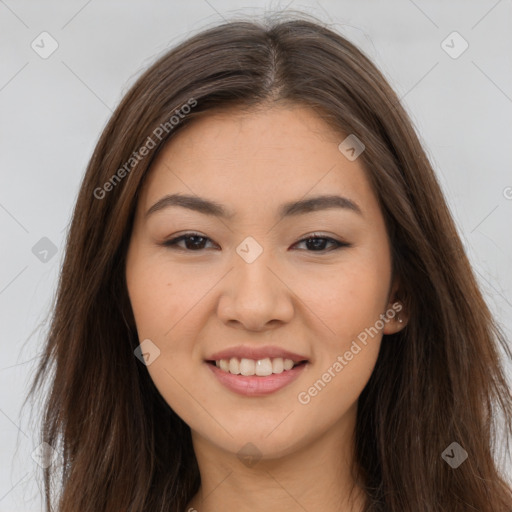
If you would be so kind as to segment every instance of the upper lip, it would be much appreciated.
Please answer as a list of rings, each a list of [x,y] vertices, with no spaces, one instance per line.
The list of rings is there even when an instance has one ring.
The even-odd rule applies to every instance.
[[[243,358],[257,360],[268,358],[277,358],[290,359],[295,363],[308,360],[308,358],[304,356],[288,351],[276,346],[255,347],[243,346],[237,346],[220,351],[213,354],[207,358],[207,361],[217,361],[223,359],[230,359],[234,357],[241,359]]]

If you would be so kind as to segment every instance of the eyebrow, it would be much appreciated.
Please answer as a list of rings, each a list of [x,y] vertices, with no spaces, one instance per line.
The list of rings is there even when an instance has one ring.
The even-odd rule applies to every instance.
[[[235,217],[235,213],[227,209],[222,205],[214,201],[196,196],[177,194],[173,194],[164,196],[151,206],[146,213],[145,217],[169,207],[180,207],[195,211],[206,215],[213,216],[229,220]],[[279,208],[278,215],[280,219],[287,217],[305,214],[321,210],[337,208],[345,209],[356,213],[362,216],[361,208],[355,202],[348,198],[336,195],[320,195],[312,198],[289,202],[284,204]]]

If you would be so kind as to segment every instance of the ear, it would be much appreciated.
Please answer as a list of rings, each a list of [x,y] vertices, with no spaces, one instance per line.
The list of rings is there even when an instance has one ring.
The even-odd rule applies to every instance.
[[[392,284],[385,313],[384,314],[387,320],[383,330],[383,334],[394,334],[402,330],[407,325],[409,318],[408,313],[405,309],[404,304],[399,298],[400,284],[398,277],[395,277]]]

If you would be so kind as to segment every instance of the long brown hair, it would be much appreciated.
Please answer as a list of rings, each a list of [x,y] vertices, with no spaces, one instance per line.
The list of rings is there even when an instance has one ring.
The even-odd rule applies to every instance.
[[[139,189],[161,147],[181,128],[215,107],[250,108],[283,101],[310,107],[336,130],[357,136],[366,146],[361,158],[385,217],[393,255],[393,271],[401,280],[400,297],[409,318],[408,326],[397,334],[384,336],[375,370],[359,399],[356,432],[356,465],[368,499],[365,511],[447,511],[511,512],[512,492],[496,460],[500,424],[507,447],[512,434],[512,400],[500,356],[500,348],[512,359],[508,344],[485,304],[434,173],[409,119],[384,77],[361,51],[321,22],[297,15],[283,20],[278,15],[261,21],[233,21],[201,31],[161,57],[139,78],[122,100],[99,138],[81,186],[67,240],[66,251],[47,339],[29,396],[39,391],[45,378],[51,383],[45,398],[41,439],[60,452],[62,464],[44,469],[45,508],[61,512],[182,511],[199,488],[200,477],[188,427],[165,402],[154,385],[145,366],[133,354],[139,343],[125,281],[125,260]],[[468,458],[456,469],[442,459],[442,453],[455,441],[468,453]]]

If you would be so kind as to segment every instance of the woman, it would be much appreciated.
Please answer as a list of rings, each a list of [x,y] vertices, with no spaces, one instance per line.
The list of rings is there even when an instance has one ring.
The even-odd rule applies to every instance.
[[[197,34],[163,56],[142,75],[121,102],[101,136],[88,167],[75,208],[49,336],[31,394],[52,374],[41,439],[62,453],[62,488],[54,490],[51,480],[56,465],[45,470],[46,506],[55,501],[58,512],[224,510],[468,511],[503,512],[512,510],[512,490],[495,462],[496,416],[500,413],[507,441],[512,431],[512,402],[499,354],[500,345],[511,356],[505,340],[482,297],[435,176],[405,111],[379,71],[357,48],[319,22],[300,18],[267,22],[229,22]]]

